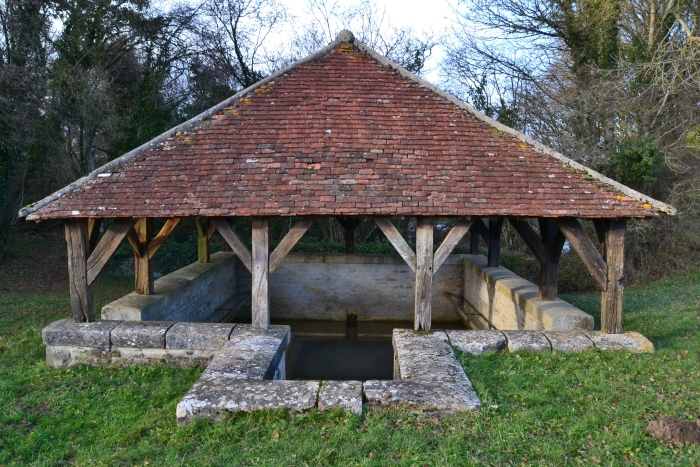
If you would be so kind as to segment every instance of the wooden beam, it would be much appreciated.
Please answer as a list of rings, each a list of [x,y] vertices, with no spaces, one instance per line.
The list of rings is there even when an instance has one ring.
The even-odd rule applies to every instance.
[[[488,249],[488,260],[487,267],[500,267],[501,235],[503,223],[503,218],[498,218],[496,219],[489,219],[489,224],[488,229],[489,237],[487,241]]]
[[[232,249],[228,242],[224,239],[222,243],[222,251],[225,252],[230,252],[233,250]],[[216,230],[216,228],[212,218],[212,227],[213,225]],[[229,218],[222,218],[228,222]]]
[[[601,328],[603,332],[615,334],[620,333],[622,329],[623,294],[625,281],[624,270],[624,257],[626,230],[626,219],[609,221],[604,232],[606,268],[606,286],[602,293],[601,302]]]
[[[478,233],[488,246],[490,239],[489,230],[486,225],[481,218],[475,218],[474,220],[473,227]]]
[[[99,239],[100,230],[102,225],[103,219],[99,218],[89,218],[88,221],[89,250],[91,254],[95,249]]]
[[[431,218],[420,217],[417,222],[416,235],[415,303],[414,322],[414,330],[430,330],[431,326],[432,282],[434,261],[433,252],[433,236],[435,221]]]
[[[210,263],[210,250],[209,237],[210,239],[209,229],[210,223],[208,218],[198,217],[196,221],[198,236],[198,263]]]
[[[411,268],[416,273],[416,255],[389,219],[385,217],[374,217],[374,221],[397,251]]]
[[[344,229],[345,249],[345,254],[354,254],[355,242],[355,232],[356,228],[361,222],[358,218],[350,217],[340,217],[336,219]]]
[[[546,262],[546,254],[544,245],[541,238],[537,234],[527,221],[509,218],[509,222],[524,241],[541,265]]]
[[[539,296],[540,300],[551,301],[556,300],[558,293],[558,279],[559,261],[566,238],[557,225],[553,220],[549,219],[539,218],[540,233],[542,238],[542,244],[544,248],[545,256],[540,268]]]
[[[179,223],[181,219],[179,218],[169,218],[165,223],[159,232],[148,245],[148,256],[151,260],[154,256],[167,240],[170,236]]]
[[[92,293],[87,277],[87,264],[89,243],[88,224],[87,219],[65,219],[65,234],[67,245],[69,278],[71,305],[74,322],[80,322],[85,321],[90,322],[95,320],[95,307]]]
[[[605,290],[606,286],[606,271],[607,267],[603,258],[587,235],[584,229],[576,219],[572,218],[558,218],[557,224],[565,236],[572,248],[580,257],[597,283]]]
[[[211,218],[211,221],[225,241],[232,249],[247,269],[252,273],[252,256],[246,245],[240,240],[225,218],[220,217]]]
[[[151,241],[153,230],[153,218],[140,218],[134,228],[136,233],[136,237],[138,249],[134,254],[135,270],[135,292],[138,294],[150,295],[154,293],[154,288],[153,261],[148,254],[148,245]]]
[[[270,322],[269,297],[269,218],[263,217],[252,217],[252,224],[252,327],[255,329],[268,329]]]
[[[470,230],[470,255],[479,255],[479,249],[480,235],[478,230],[473,224]]]
[[[93,283],[121,243],[131,230],[136,222],[136,219],[126,218],[117,218],[105,232],[102,238],[93,250],[87,261],[87,279],[89,286]]]
[[[274,271],[284,258],[314,222],[313,218],[303,218],[295,224],[285,236],[272,253],[269,259],[269,274],[273,273]]]
[[[437,271],[454,249],[459,242],[469,230],[473,224],[473,220],[461,220],[452,228],[434,255],[433,266],[433,274],[437,272]]]

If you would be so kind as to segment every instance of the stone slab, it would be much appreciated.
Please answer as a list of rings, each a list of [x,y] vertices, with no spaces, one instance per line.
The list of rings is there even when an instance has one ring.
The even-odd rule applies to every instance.
[[[202,350],[219,350],[229,341],[229,337],[236,325],[228,323],[177,323],[168,330],[166,337],[166,348],[179,349]]]
[[[442,413],[453,413],[464,412],[478,409],[482,405],[471,385],[448,383],[440,383],[418,380],[402,381],[370,380],[363,383],[365,397],[370,407],[404,407],[424,411],[436,411]]]
[[[427,333],[396,329],[393,333],[393,342],[395,354],[395,359],[398,364],[398,377],[402,380],[418,379],[436,382],[449,382],[469,384],[463,369],[456,359],[443,331],[438,331]]]
[[[495,352],[503,350],[507,347],[507,340],[505,336],[501,331],[477,330],[446,330],[451,345],[457,350],[474,355],[480,355],[487,352]]]
[[[176,323],[171,322],[155,321],[128,321],[118,324],[111,332],[110,337],[112,346],[124,347],[147,348],[165,348],[166,331]]]
[[[218,356],[211,363],[201,377],[205,379],[217,378],[223,375],[242,380],[269,380],[273,379],[288,345],[291,333],[289,326],[271,326],[267,330],[254,329],[249,325],[238,325],[232,332],[229,341],[221,349]]]
[[[583,332],[577,331],[545,331],[544,334],[550,342],[552,351],[558,351],[567,353],[574,352],[580,352],[594,347],[593,342]]]
[[[196,350],[165,349],[122,347],[113,347],[109,350],[87,347],[65,346],[46,346],[46,360],[48,365],[54,368],[65,368],[80,364],[103,367],[118,366],[122,367],[134,365],[154,365],[185,369],[193,365],[206,368],[218,352],[214,351]]]
[[[314,381],[243,381],[231,375],[222,375],[213,379],[201,379],[194,384],[177,406],[176,413],[178,425],[184,425],[195,418],[219,419],[224,416],[244,412],[273,409],[286,409],[291,412],[303,412],[313,409],[316,405],[320,382]]]
[[[318,405],[319,411],[323,411],[338,408],[359,416],[362,415],[362,382],[358,381],[324,381],[319,394]]]
[[[620,334],[609,334],[598,331],[587,331],[585,334],[592,340],[595,347],[601,350],[625,350],[636,353],[654,352],[654,348],[653,343],[640,333],[631,331]]]
[[[548,339],[542,332],[534,331],[502,331],[506,338],[509,351],[513,352],[518,351],[545,352],[551,352],[551,345]]]
[[[58,346],[70,346],[95,348],[109,350],[110,346],[110,332],[122,321],[102,320],[86,323],[77,323],[70,319],[64,319],[52,323],[42,330],[42,338],[45,345]]]

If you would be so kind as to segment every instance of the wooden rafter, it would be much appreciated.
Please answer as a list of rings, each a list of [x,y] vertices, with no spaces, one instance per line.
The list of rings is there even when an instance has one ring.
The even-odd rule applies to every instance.
[[[473,224],[472,220],[463,219],[459,221],[450,231],[434,255],[433,264],[433,273],[436,273],[437,271],[454,249],[459,242],[469,230]]]
[[[413,271],[416,272],[416,254],[401,235],[389,218],[383,217],[374,217],[374,221],[397,251]]]
[[[252,255],[250,251],[244,243],[240,239],[231,227],[226,219],[221,217],[215,217],[210,220],[226,243],[231,247],[233,251],[238,257],[246,268],[252,273]]]
[[[97,244],[88,259],[87,264],[87,279],[89,284],[92,284],[96,279],[116,250],[124,239],[132,229],[136,222],[136,219],[126,218],[119,218],[114,220],[112,224],[105,232],[103,236]]]
[[[270,255],[269,262],[269,274],[273,273],[274,271],[299,240],[314,222],[313,218],[303,218],[294,225]]]

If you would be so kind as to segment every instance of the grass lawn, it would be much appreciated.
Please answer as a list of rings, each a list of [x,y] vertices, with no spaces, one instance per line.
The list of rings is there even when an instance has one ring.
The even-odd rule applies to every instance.
[[[673,446],[654,440],[644,433],[646,422],[666,414],[695,421],[700,415],[700,315],[700,272],[674,277],[626,292],[624,329],[640,331],[656,344],[655,354],[603,353],[595,350],[573,355],[509,353],[476,357],[458,355],[484,405],[481,411],[450,417],[419,416],[403,411],[377,411],[360,418],[338,412],[290,417],[281,411],[239,416],[217,423],[199,421],[182,428],[175,425],[175,406],[202,371],[146,367],[115,369],[79,367],[59,371],[46,366],[40,332],[50,321],[70,316],[64,253],[54,248],[40,249],[30,236],[15,240],[14,249],[22,252],[0,268],[0,466],[21,465],[141,466],[316,465],[364,466],[503,465],[700,465],[700,446]],[[132,280],[102,276],[94,288],[98,307],[132,290]],[[598,314],[599,294],[563,297],[588,312]]]

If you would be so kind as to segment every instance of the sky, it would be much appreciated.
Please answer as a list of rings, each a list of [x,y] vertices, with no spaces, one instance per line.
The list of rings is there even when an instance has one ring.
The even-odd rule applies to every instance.
[[[385,7],[386,19],[390,21],[393,26],[400,27],[410,27],[417,31],[433,31],[435,35],[439,35],[446,31],[451,25],[451,19],[454,15],[452,4],[457,2],[453,0],[373,0],[380,8]],[[438,67],[439,62],[443,54],[439,47],[434,50],[431,58],[426,65],[428,73],[423,77],[436,84],[439,80]],[[308,0],[281,0],[291,14],[301,19],[307,15],[305,11]],[[358,1],[341,1],[342,6],[347,7],[361,2]]]

